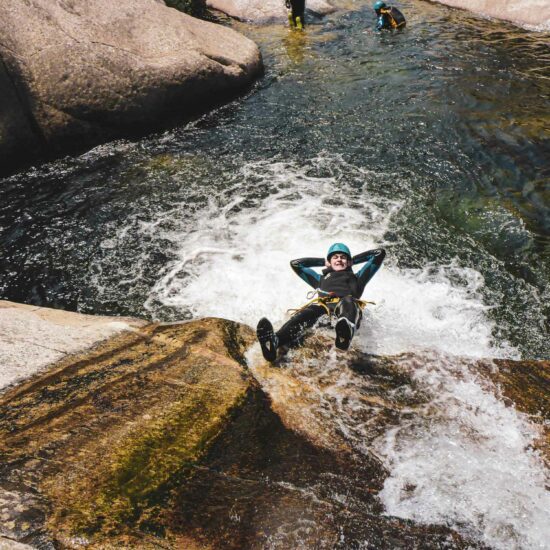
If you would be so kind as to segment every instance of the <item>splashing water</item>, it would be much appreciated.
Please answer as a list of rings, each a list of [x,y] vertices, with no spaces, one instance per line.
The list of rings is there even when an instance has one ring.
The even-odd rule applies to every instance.
[[[443,523],[496,548],[544,548],[549,535],[545,519],[550,500],[545,488],[544,464],[531,446],[538,433],[526,418],[496,398],[496,388],[481,379],[473,358],[519,356],[507,342],[496,342],[492,336],[494,325],[488,315],[491,309],[483,300],[484,276],[455,259],[447,265],[428,264],[422,268],[398,268],[390,257],[368,286],[365,295],[377,303],[369,309],[353,347],[363,352],[387,354],[415,351],[420,359],[400,359],[400,368],[411,375],[418,387],[410,391],[429,397],[423,406],[402,411],[399,425],[390,427],[376,439],[372,438],[377,405],[365,397],[365,378],[352,373],[333,351],[321,359],[291,361],[283,375],[261,370],[257,345],[248,358],[255,374],[271,397],[278,413],[296,428],[326,446],[351,445],[357,453],[378,455],[391,472],[380,495],[388,514],[429,523]],[[365,184],[352,191],[338,174],[324,177],[312,175],[311,164],[299,167],[289,162],[247,163],[221,197],[210,200],[207,208],[184,222],[185,239],[178,240],[176,259],[168,266],[146,302],[151,311],[162,307],[189,308],[193,316],[215,315],[253,324],[265,314],[278,324],[284,320],[287,309],[304,302],[307,288],[288,267],[289,258],[322,253],[332,241],[347,241],[355,252],[384,244],[384,236],[406,201],[382,197],[372,188],[380,174],[360,172]],[[252,199],[245,193],[253,181],[266,192]],[[335,164],[335,159],[325,155],[312,161],[315,166]]]
[[[421,408],[402,415],[398,424],[377,441],[375,448],[391,467],[391,473],[380,495],[388,513],[422,522],[434,521],[452,526],[476,537],[492,547],[506,549],[533,548],[550,548],[550,526],[548,522],[550,495],[545,487],[549,480],[539,453],[533,449],[533,442],[541,435],[524,415],[505,405],[496,395],[496,389],[487,385],[479,374],[480,367],[454,357],[430,354],[415,360],[401,358],[400,365],[430,397],[428,403]]]
[[[284,320],[287,310],[305,302],[308,288],[289,268],[289,259],[311,255],[322,256],[333,241],[347,242],[354,253],[384,245],[384,235],[404,202],[369,193],[369,183],[382,176],[360,171],[365,184],[360,189],[350,189],[341,176],[321,177],[310,175],[311,165],[300,166],[279,162],[258,162],[244,165],[234,183],[220,197],[210,198],[207,208],[185,218],[179,230],[182,238],[170,237],[176,243],[176,259],[163,270],[145,305],[153,314],[165,307],[188,311],[194,316],[213,315],[237,320],[254,326],[260,316],[268,315],[276,324]],[[493,325],[485,314],[489,309],[482,301],[480,291],[484,284],[483,277],[472,268],[462,267],[455,261],[448,265],[428,265],[420,269],[400,269],[392,265],[391,258],[368,284],[364,297],[377,303],[368,313],[358,339],[367,351],[379,353],[396,353],[435,347],[441,351],[477,357],[515,355],[514,350],[505,343],[495,344],[491,336]],[[314,166],[335,164],[335,158],[324,156],[311,161]],[[251,199],[249,190],[253,182],[264,194]],[[462,287],[454,283],[456,279],[466,282]]]

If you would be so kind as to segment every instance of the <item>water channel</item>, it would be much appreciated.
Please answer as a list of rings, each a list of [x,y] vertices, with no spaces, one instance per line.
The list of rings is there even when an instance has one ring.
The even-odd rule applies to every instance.
[[[238,22],[233,25],[261,45],[266,74],[246,96],[180,127],[133,142],[122,140],[0,180],[0,298],[96,314],[125,314],[166,321],[213,315],[253,324],[266,313],[278,324],[289,309],[305,302],[306,288],[287,266],[291,258],[323,254],[330,242],[346,241],[354,253],[382,245],[388,253],[384,266],[368,286],[364,297],[377,303],[370,308],[358,342],[368,353],[391,354],[410,351],[459,357],[549,358],[550,254],[550,37],[419,0],[400,2],[409,24],[403,33],[375,33],[371,2],[347,0],[339,3],[348,8],[324,19],[312,20],[305,33],[292,32],[280,25],[254,26]],[[540,470],[526,468],[526,476],[517,487],[522,502],[535,523],[510,522],[511,536],[495,527],[502,518],[488,515],[507,489],[506,479],[477,511],[479,521],[429,502],[414,503],[420,519],[475,524],[474,533],[495,547],[544,547],[544,496],[537,489]],[[479,420],[488,431],[491,422],[515,423],[474,387],[464,401],[492,412]],[[456,399],[462,374],[443,380],[443,372],[427,369]],[[393,513],[408,517],[387,486],[386,503]],[[397,469],[420,459],[391,451]],[[456,487],[487,483],[480,468],[468,484],[457,479]],[[463,468],[471,458],[467,452],[462,464],[439,463],[438,468]],[[525,458],[518,449],[506,458],[516,466]],[[503,449],[492,441],[486,456]],[[504,510],[505,519],[524,512]],[[422,452],[434,451],[424,439]],[[461,503],[472,508],[472,494]]]

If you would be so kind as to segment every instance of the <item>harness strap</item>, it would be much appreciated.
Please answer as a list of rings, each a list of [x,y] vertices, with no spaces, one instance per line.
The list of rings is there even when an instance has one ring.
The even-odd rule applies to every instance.
[[[307,296],[309,299],[311,295],[318,295],[312,299],[301,307],[294,309],[288,309],[287,312],[295,314],[314,304],[318,305],[324,308],[328,316],[332,318],[332,312],[328,306],[330,304],[339,303],[342,297],[328,295],[324,296],[320,296],[319,293],[324,291],[316,290],[308,293]],[[369,304],[375,305],[375,302],[362,300],[353,298],[355,302],[361,310],[361,311]]]

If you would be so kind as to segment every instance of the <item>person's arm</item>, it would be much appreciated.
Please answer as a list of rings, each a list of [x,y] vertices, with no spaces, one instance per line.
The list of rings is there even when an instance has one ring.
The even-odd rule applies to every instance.
[[[385,28],[386,24],[385,19],[385,15],[383,14],[381,14],[378,18],[377,20],[376,29],[377,30],[379,31]]]
[[[364,263],[365,265],[358,271],[356,275],[359,285],[360,294],[362,294],[364,288],[380,267],[385,257],[386,253],[384,249],[373,249],[353,256],[352,261],[353,265]]]
[[[291,260],[290,265],[293,270],[298,276],[315,289],[318,287],[321,278],[320,274],[314,271],[311,267],[325,267],[325,258],[300,258],[302,259]]]

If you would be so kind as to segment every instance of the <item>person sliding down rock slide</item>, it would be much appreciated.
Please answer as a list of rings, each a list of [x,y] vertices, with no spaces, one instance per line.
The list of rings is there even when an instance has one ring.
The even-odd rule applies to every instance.
[[[290,26],[295,28],[301,30],[305,27],[305,0],[285,0],[285,5],[288,10],[288,17]]]
[[[360,323],[364,303],[360,299],[366,285],[378,270],[384,259],[386,252],[382,249],[370,250],[352,257],[349,247],[342,243],[335,243],[329,248],[326,258],[304,258],[290,261],[290,265],[297,275],[314,288],[317,297],[300,309],[275,333],[271,322],[265,317],[260,320],[257,326],[257,335],[265,360],[276,361],[278,349],[282,346],[290,346],[299,343],[305,331],[312,326],[324,315],[337,317],[335,346],[342,350],[347,350]],[[354,273],[352,265],[365,264],[358,272]],[[326,267],[320,275],[312,267]]]

